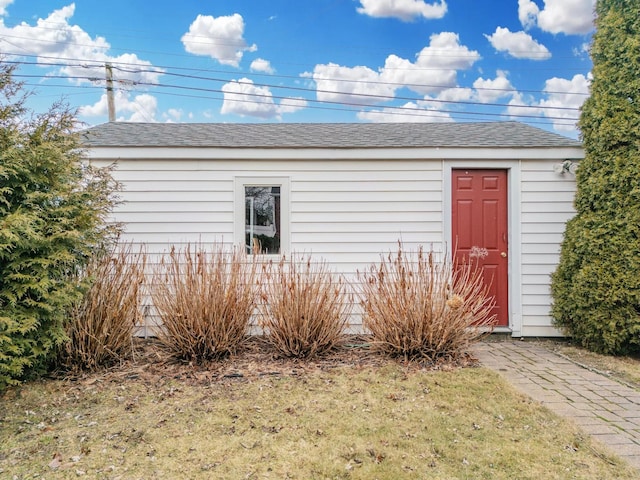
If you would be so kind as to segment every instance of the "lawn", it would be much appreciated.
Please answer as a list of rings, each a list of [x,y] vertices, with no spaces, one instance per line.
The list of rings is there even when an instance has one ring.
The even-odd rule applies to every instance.
[[[591,441],[576,428],[515,391],[495,373],[478,367],[427,369],[387,360],[373,363],[282,367],[276,363],[222,371],[189,366],[137,365],[74,378],[29,382],[0,395],[0,478],[27,478],[182,479],[204,478],[295,479],[388,479],[411,478],[450,479],[636,479],[638,473]]]

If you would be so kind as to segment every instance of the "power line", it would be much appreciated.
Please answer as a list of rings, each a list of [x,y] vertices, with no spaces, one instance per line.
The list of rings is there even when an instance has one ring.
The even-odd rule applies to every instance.
[[[245,92],[229,92],[219,89],[147,82],[137,81],[134,85],[162,88],[167,88],[191,91],[237,95],[258,99],[279,100],[299,100],[294,98],[280,95],[266,94],[253,92],[249,93]],[[571,118],[523,114],[507,114],[491,112],[486,112],[464,111],[464,115],[495,117],[505,117],[535,119],[544,118],[548,120],[561,120],[559,121],[577,120],[577,118]],[[380,108],[376,105],[353,102],[309,99],[304,99],[305,101],[315,103],[319,105],[339,105],[363,108]],[[19,78],[50,78],[82,80],[86,80],[90,81],[95,79],[91,77],[54,75],[45,77],[36,75],[14,75]],[[418,107],[404,107],[381,107],[393,110],[398,109],[405,111],[415,111],[419,112],[430,111],[437,111],[443,113],[451,114],[452,112],[448,110],[434,109],[429,110]],[[475,106],[503,106],[519,108],[532,108],[537,109],[541,107],[522,105],[496,104],[484,104],[476,103]],[[229,98],[226,95],[223,99],[226,101],[238,101],[237,99]],[[553,106],[546,109],[554,110]],[[256,101],[252,103],[265,103]],[[458,102],[451,102],[455,104]]]
[[[366,81],[366,84],[387,86],[400,88],[405,87],[410,88],[441,89],[465,89],[472,88],[477,91],[517,93],[556,94],[568,95],[589,96],[589,93],[560,91],[505,88],[483,87],[471,87],[423,84],[401,83],[377,81]],[[176,73],[163,70],[167,69],[231,74],[227,71],[210,69],[193,69],[182,67],[176,67],[163,65],[152,68],[142,69],[139,64],[127,62],[109,62],[117,69],[129,73],[151,73],[193,79],[225,82],[234,81],[233,79],[228,79]],[[423,101],[423,98],[390,96],[322,90],[262,83],[254,83],[254,85],[276,88],[327,93],[346,94],[356,96],[369,96],[404,100]],[[104,62],[99,62],[92,65],[86,63],[53,63],[6,61],[5,63],[28,65],[88,68],[104,69]],[[233,76],[245,75],[259,76],[273,78],[283,78],[299,80],[301,76],[268,74],[251,72],[236,72]],[[321,81],[328,81],[344,83],[362,83],[362,80],[319,77],[310,79],[316,82]],[[58,57],[39,57],[61,60],[67,60],[77,62],[83,62],[83,60]],[[128,70],[117,65],[136,66],[139,70]],[[432,100],[446,103],[446,100]],[[574,109],[571,107],[559,107],[561,108]],[[481,102],[470,102],[481,104]]]
[[[401,106],[399,107],[381,107],[390,111],[364,111],[364,113],[375,114],[390,114],[394,116],[422,118],[426,117],[431,118],[447,118],[469,120],[477,120],[477,116],[462,112],[448,110],[430,109],[413,109],[413,112],[406,108]],[[205,95],[185,94],[173,92],[159,91],[153,95],[210,100],[217,101],[230,101],[236,103],[245,103],[252,104],[259,103],[254,100],[237,99],[228,99],[224,97]],[[527,123],[545,125],[553,124],[567,126],[574,126],[576,122],[565,118],[560,121],[551,121],[549,117],[539,116],[531,120],[527,120]],[[312,109],[328,111],[354,112],[354,108],[344,108],[321,105],[305,105],[305,109]],[[99,89],[103,90],[102,87],[67,85],[56,84],[48,85],[25,83],[26,86],[39,87],[45,86],[56,87]],[[493,114],[509,118],[511,114]],[[367,107],[360,104],[357,105],[360,107]],[[274,108],[279,105],[273,104]],[[476,115],[482,115],[481,112]],[[138,90],[133,89],[134,92]]]
[[[424,101],[448,104],[460,104],[490,106],[510,106],[510,104],[487,102],[477,102],[461,100],[424,99],[424,98],[389,95],[359,93],[329,90],[290,86],[286,86],[263,83],[232,81],[239,84],[245,84],[263,87],[307,92],[310,93],[323,93],[335,95],[343,95],[351,97],[360,97],[368,99],[419,101]],[[224,82],[228,82],[228,80],[218,78],[204,77],[166,72],[165,75],[194,79]],[[527,108],[534,108],[564,110],[577,111],[580,109],[573,107],[537,107],[527,106]],[[114,67],[118,70],[128,73],[150,73],[149,71],[143,70],[129,70],[118,67]],[[374,82],[365,82],[368,84]]]
[[[426,99],[422,98],[360,93],[317,89],[313,89],[301,87],[284,86],[269,84],[232,81],[234,83],[263,87],[297,91],[309,93],[324,93],[334,95],[384,101],[396,100],[418,102],[426,102],[455,105],[468,105],[488,107],[512,107],[512,104],[491,102],[479,102],[460,100]],[[76,80],[101,81],[98,77],[93,77],[62,75],[40,75],[17,74],[16,77],[23,78],[63,78]],[[169,87],[223,93],[223,90],[148,82],[133,81],[134,84],[156,87]],[[578,112],[580,108],[570,107],[558,107],[523,105],[518,108],[529,108],[539,110],[564,110]],[[205,77],[171,73],[166,73],[177,77],[229,83],[228,79]],[[128,73],[154,73],[150,70],[129,70],[118,67],[113,68]],[[339,102],[328,100],[313,100],[319,102],[346,104],[354,106],[361,105],[357,102]],[[272,96],[272,98],[289,98],[285,96]],[[272,95],[250,94],[257,96],[270,96]]]
[[[406,109],[402,107],[382,107],[394,111],[390,112],[365,111],[364,113],[373,114],[390,114],[394,116],[420,118],[448,118],[466,120],[478,120],[476,116],[471,116],[464,112],[459,112],[447,110],[425,109],[419,109],[415,112],[407,111],[397,111]],[[163,96],[221,101],[230,101],[236,103],[243,103],[254,104],[258,102],[253,100],[237,99],[225,99],[224,97],[189,94],[185,94],[173,92],[160,91],[154,93],[154,95]],[[547,117],[538,117],[537,119],[527,120],[527,123],[533,124],[546,125],[553,124],[567,126],[574,126],[575,122],[565,120],[565,122],[546,120]],[[328,106],[312,105],[306,105],[305,109],[313,109],[327,111],[350,112],[354,112],[353,108],[344,108]],[[71,88],[82,88],[101,89],[104,87],[80,86],[68,86]],[[31,86],[35,87],[44,86],[41,84],[35,84],[25,83],[26,86]],[[57,85],[46,85],[53,87],[66,87],[66,85]],[[510,114],[503,114],[504,117],[510,117]],[[275,103],[273,107],[278,107]],[[138,91],[134,89],[130,91]]]
[[[508,103],[482,102],[467,100],[449,100],[349,92],[262,83],[245,82],[249,85],[271,89],[309,93],[333,95],[365,100],[354,102],[311,99],[302,100],[316,104],[313,108],[321,109],[330,109],[327,105],[340,106],[362,108],[380,108],[394,115],[422,115],[425,111],[450,116],[468,115],[466,118],[478,118],[475,116],[520,118],[536,120],[560,122],[573,121],[578,119],[560,116],[535,115],[470,111],[458,112],[454,110],[405,106],[378,106],[377,103],[394,100],[399,101],[437,103],[442,105],[461,106],[473,106],[485,108],[502,107],[540,111],[563,111],[578,112],[579,108],[569,107],[554,107],[543,105],[513,105]],[[142,67],[139,63],[129,62],[113,62],[115,69],[132,75],[155,74],[209,82],[244,83],[234,79],[204,76],[177,72],[199,72],[233,74],[223,70],[186,68],[167,65],[152,67]],[[132,86],[137,85],[154,88],[178,89],[223,94],[222,100],[238,102],[238,98],[229,98],[228,94],[245,95],[252,99],[249,103],[265,103],[264,100],[280,100],[286,102],[292,99],[284,95],[262,94],[255,92],[226,92],[220,89],[187,86],[155,82],[129,81]],[[69,68],[100,69],[104,68],[104,62],[56,56],[43,56],[8,53],[6,54],[40,59],[32,62],[3,60],[8,63]],[[437,85],[396,83],[379,81],[367,81],[366,83],[375,86],[387,86],[393,88],[410,87],[427,89],[460,88],[478,91],[504,92],[506,94],[525,93],[575,95],[588,96],[582,92],[558,92],[534,90],[517,90],[512,88],[470,87]],[[100,76],[60,75],[23,75],[22,78],[38,78],[43,79],[60,78],[101,83],[105,80]],[[254,72],[246,75],[266,77],[270,79],[284,78],[300,80],[300,76],[271,74]],[[347,84],[364,82],[356,79],[308,78],[317,83],[325,80]],[[41,62],[42,59],[55,60],[55,62]],[[124,84],[125,80],[119,80],[120,85]],[[308,103],[304,108],[312,108]],[[233,72],[234,76],[243,73]],[[348,112],[353,108],[346,108]]]

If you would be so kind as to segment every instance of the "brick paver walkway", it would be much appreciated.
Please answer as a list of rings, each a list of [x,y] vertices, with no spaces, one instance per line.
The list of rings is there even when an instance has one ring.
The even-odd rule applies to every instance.
[[[540,402],[557,414],[571,419],[584,430],[631,464],[640,470],[640,391],[620,383],[603,375],[583,367],[535,343],[507,340],[509,341],[482,342],[475,349],[475,353],[483,365],[500,373],[518,389],[535,400]]]

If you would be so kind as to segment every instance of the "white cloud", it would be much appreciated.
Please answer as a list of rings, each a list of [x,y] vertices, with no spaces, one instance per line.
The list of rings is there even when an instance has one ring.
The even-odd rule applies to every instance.
[[[117,56],[107,55],[110,45],[105,38],[98,36],[93,38],[79,26],[69,23],[75,12],[75,3],[50,12],[49,17],[38,19],[34,27],[24,22],[12,27],[6,27],[0,18],[0,36],[10,43],[11,53],[38,56],[37,61],[41,64],[51,63],[51,59],[45,57],[55,57],[57,62],[65,63],[64,59],[68,59],[69,66],[59,67],[58,73],[72,77],[81,77],[71,80],[77,83],[86,83],[91,78],[105,79],[104,63],[112,63],[114,67],[114,79],[132,82],[156,83],[163,70],[152,66],[150,62],[139,59],[137,55],[128,53]],[[79,62],[85,62],[85,66],[77,66]]]
[[[575,46],[572,51],[575,56],[577,57],[581,57],[588,56],[590,52],[590,44],[585,42],[577,48]]]
[[[450,88],[437,93],[439,94],[435,97],[437,100],[441,100],[445,102],[458,102],[467,101],[472,98],[474,93],[472,88]]]
[[[555,130],[567,132],[575,132],[577,119],[579,115],[579,109],[588,97],[591,75],[586,76],[578,74],[571,79],[555,78],[547,79],[543,91],[547,98],[539,100],[529,97],[525,97],[519,93],[515,94],[507,109],[508,115],[529,115],[545,117],[552,122]]]
[[[420,103],[421,106],[430,110],[438,112],[440,116],[450,118],[450,114],[447,112],[454,112],[465,109],[464,104],[460,102],[467,102],[474,99],[474,91],[470,88],[450,88],[440,92],[435,96],[425,96],[423,100]]]
[[[381,81],[395,83],[408,88],[420,94],[434,93],[449,87],[456,86],[457,70],[464,70],[469,68],[480,59],[480,54],[459,43],[459,36],[451,31],[431,35],[429,46],[423,48],[416,56],[416,61],[412,62],[392,54],[387,59],[381,73]]]
[[[482,103],[491,103],[497,101],[498,99],[513,95],[515,91],[510,81],[508,80],[506,72],[498,70],[494,79],[485,79],[480,77],[474,81],[473,86],[476,91],[475,95],[478,101]]]
[[[507,114],[513,116],[514,120],[523,121],[529,116],[543,116],[543,110],[536,108],[536,101],[531,97],[524,97],[520,92],[516,92],[510,101],[506,111]]]
[[[318,100],[361,105],[371,105],[392,100],[397,90],[406,87],[422,95],[439,92],[445,89],[456,86],[457,71],[470,68],[480,57],[479,53],[460,44],[458,35],[451,32],[443,32],[431,36],[429,45],[421,50],[416,56],[415,62],[393,55],[388,56],[383,67],[376,71],[366,66],[347,67],[332,63],[316,65],[313,72],[302,75],[313,79],[316,84]]]
[[[538,43],[528,34],[522,31],[518,32],[512,32],[507,28],[497,27],[495,32],[491,35],[484,34],[494,48],[499,51],[504,51],[515,58],[537,60],[545,60],[551,57],[551,54],[545,46]]]
[[[291,97],[282,99],[278,107],[279,114],[288,113],[293,113],[300,110],[305,108],[308,104],[307,100],[303,98],[297,97]]]
[[[142,94],[134,97],[132,101],[122,103],[119,108],[116,102],[116,112],[120,107],[120,111],[123,111],[131,113],[130,118],[122,117],[118,117],[119,121],[140,122],[156,122],[155,118],[157,111],[157,98],[148,94]]]
[[[136,95],[133,100],[128,92],[119,91],[114,95],[114,100],[116,112],[116,117],[118,121],[133,122],[156,122],[157,106],[157,100],[154,96],[147,94]],[[108,117],[107,95],[103,94],[98,102],[92,105],[81,106],[78,111],[79,116],[88,117]],[[128,116],[122,113],[130,114]]]
[[[379,73],[365,66],[348,67],[331,63],[324,65],[317,65],[311,75],[315,82],[317,91],[316,95],[319,101],[334,102],[349,104],[374,104],[389,100],[393,95],[396,87],[381,83],[381,77]]]
[[[523,27],[526,29],[532,28],[536,25],[537,17],[539,13],[539,8],[536,3],[531,0],[518,0],[518,13],[519,19]]]
[[[272,95],[269,89],[265,87],[255,86],[251,80],[246,78],[242,78],[238,81],[233,81],[225,84],[222,88],[224,95],[224,100],[221,109],[221,114],[234,114],[242,116],[250,116],[262,118],[270,118],[278,116],[277,106],[273,100]]]
[[[306,100],[299,98],[290,98],[282,99],[280,104],[276,104],[272,94],[268,87],[256,86],[253,81],[247,78],[242,78],[237,81],[232,81],[223,85],[222,90],[224,94],[224,99],[220,114],[233,114],[245,117],[246,116],[266,119],[273,118],[279,119],[283,113],[292,113],[304,108],[307,104]]]
[[[441,91],[435,96],[425,96],[422,100],[409,102],[400,107],[388,107],[378,110],[370,110],[357,113],[360,119],[376,122],[453,122],[454,120],[452,116],[460,107],[459,103],[472,100],[474,96],[474,90],[470,88],[464,88],[456,87],[446,89]]]
[[[14,0],[0,0],[0,15],[5,15],[6,13],[6,7],[13,3]]]
[[[404,21],[409,21],[419,17],[430,19],[438,19],[443,17],[447,11],[447,5],[445,0],[438,0],[432,3],[428,3],[423,0],[360,0],[361,7],[357,8],[358,12],[372,17],[383,18],[387,17],[397,18]]]
[[[596,0],[544,0],[544,8],[540,9],[536,3],[532,0],[518,0],[518,7],[519,18],[524,28],[530,28],[536,25],[544,31],[555,34],[559,33],[570,34],[584,34],[590,32],[594,27],[594,12]]]
[[[575,130],[575,123],[579,113],[578,109],[580,108],[588,96],[590,79],[581,74],[577,74],[571,80],[554,77],[546,81],[544,91],[548,97],[539,102],[539,106],[545,107],[544,116],[559,118],[561,120],[554,120],[554,128],[558,130],[570,131]],[[566,110],[571,107],[574,110]]]
[[[184,110],[180,109],[171,108],[162,114],[162,118],[168,122],[180,122],[184,114]]]
[[[269,73],[269,74],[274,73],[275,69],[271,66],[270,62],[261,58],[256,58],[258,59],[253,60],[250,66],[251,71]]]
[[[359,112],[357,115],[359,119],[377,123],[390,123],[413,122],[435,123],[454,122],[450,114],[436,109],[421,101],[422,102],[409,102],[399,107],[387,107],[378,110],[376,109]]]
[[[223,16],[217,17],[202,15],[198,15],[190,26],[189,31],[182,36],[181,40],[187,52],[192,54],[208,56],[223,64],[238,67],[245,51],[257,51],[257,45],[248,46],[244,38],[244,21],[242,16],[236,13],[230,16]]]

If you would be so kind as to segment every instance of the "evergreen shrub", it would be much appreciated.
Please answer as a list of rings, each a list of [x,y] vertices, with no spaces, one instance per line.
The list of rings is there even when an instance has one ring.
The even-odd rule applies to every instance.
[[[65,325],[70,307],[80,299],[86,286],[76,281],[78,274],[94,253],[114,240],[114,228],[108,224],[107,218],[116,200],[114,194],[117,187],[108,170],[93,168],[85,163],[74,113],[58,103],[47,112],[36,115],[25,106],[26,96],[20,83],[13,79],[14,66],[0,62],[0,389],[47,367],[58,348],[66,339]]]
[[[576,216],[567,223],[559,266],[552,276],[553,316],[556,324],[581,345],[601,353],[624,354],[640,351],[640,74],[640,19],[637,2],[625,0],[598,0],[596,29],[591,50],[594,66],[590,98],[585,101],[579,123],[586,156],[577,170]]]

